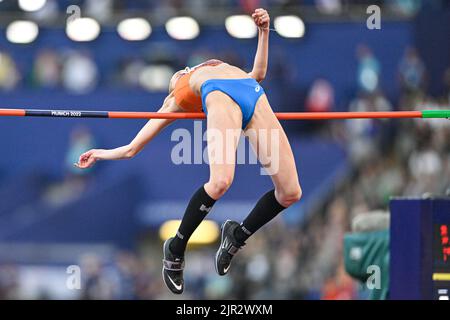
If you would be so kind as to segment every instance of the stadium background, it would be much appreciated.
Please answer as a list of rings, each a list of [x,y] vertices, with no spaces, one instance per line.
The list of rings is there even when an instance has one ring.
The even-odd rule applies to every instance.
[[[225,28],[225,19],[234,14],[247,14],[257,7],[267,8],[272,19],[284,15],[298,15],[304,22],[304,35],[299,38],[287,38],[271,31],[269,70],[264,84],[275,111],[354,111],[419,110],[438,105],[448,106],[450,101],[450,9],[447,1],[405,0],[379,1],[312,0],[126,1],[46,1],[42,8],[33,12],[24,11],[24,1],[0,1],[0,108],[68,109],[153,111],[158,109],[165,97],[168,80],[174,71],[210,58],[218,58],[250,70],[256,46],[256,38],[236,39]],[[191,192],[209,174],[205,164],[177,165],[171,162],[171,152],[176,142],[170,140],[174,128],[194,129],[194,122],[186,120],[176,122],[132,161],[101,163],[88,172],[80,172],[71,166],[81,152],[92,147],[113,147],[128,143],[144,122],[132,120],[4,119],[0,120],[0,298],[147,299],[171,298],[161,279],[161,226],[168,220],[180,218]],[[214,273],[213,256],[217,243],[193,245],[187,255],[186,290],[183,298],[229,299],[351,299],[366,298],[369,293],[347,275],[343,267],[342,240],[356,215],[386,209],[391,195],[421,196],[425,193],[444,195],[450,184],[450,128],[445,120],[354,120],[350,121],[283,122],[295,152],[304,193],[302,200],[253,237],[234,263],[230,276],[220,278]],[[257,198],[270,186],[270,178],[259,175],[258,165],[238,165],[234,185],[208,218],[218,223],[228,218],[243,219]],[[79,5],[82,17],[94,18],[101,26],[101,33],[93,41],[77,42],[67,36],[65,28],[69,5]],[[151,23],[151,34],[143,41],[126,41],[115,31],[119,22],[129,17],[143,17]],[[176,40],[167,33],[165,22],[176,16],[192,16],[198,23],[200,32],[193,40]],[[39,27],[38,36],[30,43],[13,43],[15,34],[9,27],[16,20],[34,20]],[[67,265],[80,265],[82,272],[82,290],[67,290]],[[367,5],[380,5],[382,22],[380,31],[366,29]]]

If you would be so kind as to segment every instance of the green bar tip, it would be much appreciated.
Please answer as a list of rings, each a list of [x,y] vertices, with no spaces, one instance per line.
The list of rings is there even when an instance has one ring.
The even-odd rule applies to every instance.
[[[422,113],[422,118],[445,118],[450,119],[450,110],[423,110]]]

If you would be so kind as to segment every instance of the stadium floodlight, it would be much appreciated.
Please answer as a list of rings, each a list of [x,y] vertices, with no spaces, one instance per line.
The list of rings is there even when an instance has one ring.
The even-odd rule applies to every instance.
[[[66,28],[66,33],[69,38],[74,41],[84,42],[91,41],[95,40],[98,36],[100,32],[100,27],[99,23],[95,20],[91,18],[78,18],[74,20],[67,23]]]
[[[250,16],[246,15],[234,15],[226,18],[225,22],[225,26],[228,33],[232,36],[236,38],[245,39],[254,38],[257,34],[257,28],[253,20]]]
[[[165,25],[167,33],[173,38],[177,40],[188,40],[196,38],[199,34],[200,28],[196,20],[191,17],[184,16],[180,17],[175,17],[171,18],[167,21]]]
[[[6,29],[6,36],[7,40],[13,43],[24,44],[31,43],[38,37],[39,29],[37,24],[31,21],[21,20],[11,22]]]
[[[194,232],[190,238],[188,243],[192,244],[202,245],[214,243],[218,239],[219,235],[219,228],[216,222],[209,220],[204,220]],[[169,220],[162,224],[159,231],[160,238],[164,241],[171,237],[176,233],[181,222],[180,220]]]
[[[44,7],[45,3],[46,5],[46,0],[19,0],[18,3],[19,7],[24,11],[31,12],[37,11]]]
[[[151,35],[152,29],[150,23],[146,20],[142,18],[130,18],[123,20],[119,23],[117,27],[117,31],[121,38],[130,41],[141,41],[146,39]]]
[[[291,15],[285,16],[279,16],[274,19],[274,25],[275,29],[280,36],[287,38],[300,38],[304,36],[305,30],[305,25],[301,18],[297,16]]]

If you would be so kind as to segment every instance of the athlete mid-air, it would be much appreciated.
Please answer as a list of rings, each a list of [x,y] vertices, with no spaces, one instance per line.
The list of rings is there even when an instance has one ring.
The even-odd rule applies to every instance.
[[[268,151],[276,149],[278,153],[278,171],[269,173],[275,187],[262,196],[253,209],[241,223],[228,220],[223,223],[221,230],[221,242],[215,257],[215,265],[218,275],[224,275],[228,272],[232,259],[248,238],[282,211],[300,199],[302,194],[292,150],[286,135],[270,106],[264,90],[259,83],[265,78],[268,62],[268,49],[270,18],[266,10],[257,8],[252,16],[258,28],[258,45],[252,71],[248,73],[237,67],[218,60],[209,60],[199,65],[176,72],[170,81],[169,93],[159,111],[165,113],[189,111],[196,112],[203,110],[207,115],[207,133],[210,176],[191,197],[176,235],[165,241],[163,248],[163,278],[166,285],[173,293],[180,294],[184,289],[183,271],[184,267],[184,254],[189,238],[211,209],[216,201],[222,197],[229,188],[234,178],[236,152],[239,136],[226,134],[227,130],[243,131],[244,135],[250,130],[274,130],[278,132],[277,139],[262,139],[256,135],[248,136],[261,164],[270,163],[271,156]],[[112,160],[132,158],[142,150],[161,130],[174,121],[173,119],[151,119],[128,145],[113,149],[93,149],[82,154],[77,165],[80,169],[91,167],[97,160]],[[217,145],[211,148],[214,141],[213,132],[222,134],[225,139],[221,152],[217,152]],[[225,154],[228,161],[222,161]]]

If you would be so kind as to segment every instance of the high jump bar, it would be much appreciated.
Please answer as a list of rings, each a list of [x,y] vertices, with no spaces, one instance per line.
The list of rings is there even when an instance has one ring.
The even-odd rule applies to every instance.
[[[102,118],[125,119],[205,119],[206,115],[201,112],[194,113],[188,112],[165,113],[155,112],[138,112],[116,111],[105,111],[49,110],[23,109],[0,109],[0,116],[31,117],[46,117],[69,118]],[[279,120],[322,120],[341,119],[396,118],[445,118],[450,119],[450,110],[424,110],[422,111],[392,111],[386,112],[382,111],[366,112],[282,112],[274,113]]]

